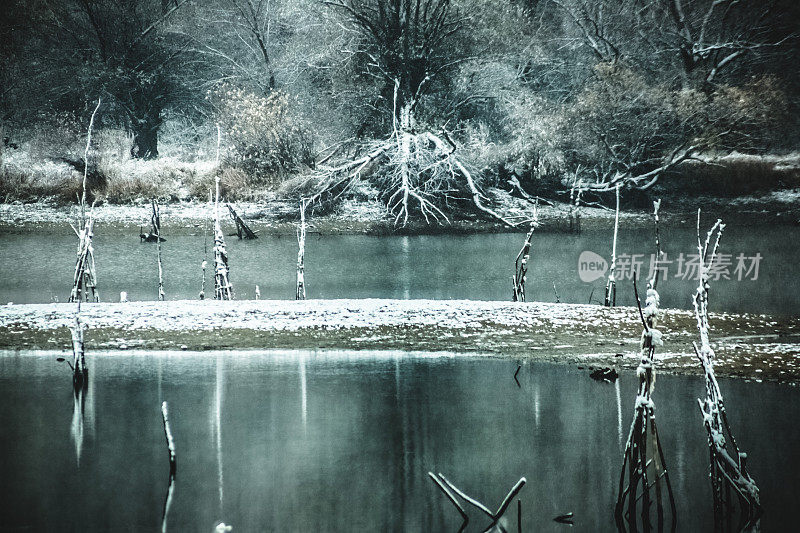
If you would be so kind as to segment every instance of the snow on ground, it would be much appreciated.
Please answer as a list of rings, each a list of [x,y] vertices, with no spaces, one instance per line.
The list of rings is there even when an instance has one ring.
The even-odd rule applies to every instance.
[[[92,349],[185,349],[190,350],[293,349],[395,350],[489,355],[634,369],[638,364],[638,346],[642,328],[637,309],[629,307],[606,308],[595,305],[497,302],[454,300],[365,300],[245,301],[181,301],[84,304],[80,319],[88,325],[87,345]],[[762,315],[712,314],[712,340],[717,347],[718,374],[800,382],[800,318],[777,321]],[[74,323],[75,304],[8,305],[0,307],[0,348],[29,349],[67,349],[70,345],[68,327]],[[659,325],[666,342],[657,358],[662,369],[683,372],[699,370],[690,345],[696,338],[696,321],[689,311],[664,309]]]
[[[462,300],[420,300],[345,299],[327,300],[284,301],[280,300],[206,301],[189,300],[165,302],[94,303],[82,306],[81,318],[90,328],[157,329],[164,331],[191,330],[209,331],[216,328],[291,331],[309,328],[340,329],[371,327],[426,326],[457,330],[481,327],[486,322],[508,327],[533,327],[570,325],[579,322],[588,327],[600,327],[622,319],[631,312],[629,308],[604,309],[601,314],[595,305],[498,302]],[[75,304],[63,303],[8,305],[0,307],[0,328],[16,323],[25,323],[36,329],[68,328],[74,321]]]

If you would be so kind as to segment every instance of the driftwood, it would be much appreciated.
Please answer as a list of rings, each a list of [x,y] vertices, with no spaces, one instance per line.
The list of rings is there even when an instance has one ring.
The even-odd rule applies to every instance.
[[[612,307],[616,305],[616,282],[615,278],[616,256],[616,251],[618,231],[619,221],[620,199],[620,187],[619,184],[616,188],[616,200],[615,221],[612,248],[611,265],[605,291],[604,305],[607,307]]]
[[[258,237],[255,232],[251,230],[230,204],[226,204],[226,205],[233,220],[236,226],[237,235],[239,239],[246,239],[248,240],[257,239]]]
[[[656,268],[648,285],[645,307],[643,311],[636,286],[636,276],[634,272],[633,286],[643,330],[640,347],[641,361],[637,371],[639,385],[635,402],[634,416],[625,448],[615,509],[615,518],[620,531],[636,531],[641,527],[645,531],[653,529],[651,510],[655,509],[657,530],[663,530],[665,522],[664,489],[669,505],[671,522],[673,530],[676,522],[676,509],[673,492],[657,428],[655,416],[655,405],[652,397],[655,381],[655,349],[663,344],[661,333],[657,328],[659,300],[657,287],[660,269]],[[658,237],[658,210],[661,202],[657,200],[654,204],[654,216],[656,227],[656,240],[657,258],[663,258]]]
[[[708,311],[709,273],[716,257],[721,235],[725,225],[718,219],[702,242],[700,236],[700,212],[698,209],[697,233],[699,254],[702,262],[700,282],[693,299],[701,345],[692,344],[705,376],[706,398],[698,401],[708,439],[715,524],[715,530],[731,530],[733,516],[736,511],[733,495],[737,498],[739,505],[739,518],[736,530],[742,530],[756,525],[762,513],[758,487],[747,471],[747,454],[740,450],[732,433],[727,417],[722,394],[714,372],[715,354],[709,343],[709,322]]]
[[[523,477],[517,482],[507,494],[496,511],[492,511],[479,501],[469,496],[459,489],[440,473],[436,474],[432,472],[428,472],[429,477],[433,480],[436,485],[445,495],[458,511],[462,518],[462,524],[458,532],[461,532],[465,530],[469,522],[469,518],[464,508],[455,496],[457,496],[470,505],[478,509],[485,514],[491,519],[491,523],[484,529],[484,533],[492,530],[498,523],[503,516],[514,499],[526,483],[526,479]]]
[[[553,521],[564,524],[573,525],[574,513],[570,512],[554,517]]]

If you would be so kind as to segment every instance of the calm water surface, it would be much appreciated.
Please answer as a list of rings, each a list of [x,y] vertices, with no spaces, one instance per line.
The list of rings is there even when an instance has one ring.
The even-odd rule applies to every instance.
[[[510,300],[514,259],[524,241],[524,234],[489,234],[466,236],[371,237],[367,236],[308,236],[306,253],[306,279],[309,298],[408,298]],[[797,266],[800,262],[800,248],[791,244],[800,241],[800,227],[728,228],[723,236],[721,252],[729,255],[729,280],[721,279],[712,283],[712,310],[796,315],[800,300],[800,284],[796,283]],[[77,240],[67,227],[62,235],[0,235],[0,303],[41,303],[66,300],[72,281]],[[586,231],[580,235],[540,232],[534,240],[528,277],[528,300],[556,301],[555,292],[563,302],[585,303],[602,301],[605,277],[586,284],[578,276],[578,258],[584,250],[594,251],[610,261],[611,233]],[[294,299],[296,244],[294,237],[262,237],[255,241],[238,241],[235,237],[227,239],[232,279],[237,299],[253,298],[258,284],[263,298]],[[95,244],[99,290],[102,301],[118,301],[120,291],[127,291],[131,300],[153,300],[157,298],[156,246],[152,244],[140,244],[137,236],[104,235],[102,225],[97,226]],[[204,240],[202,236],[169,236],[162,248],[167,299],[196,298],[200,290]],[[680,277],[677,262],[667,265],[667,280],[659,285],[663,306],[689,308],[696,281],[682,278],[691,268],[684,264]],[[641,278],[649,272],[653,241],[652,230],[630,230],[622,226],[617,253],[642,255]],[[693,224],[689,221],[679,227],[663,227],[661,240],[670,261],[696,252]],[[739,253],[748,258],[761,254],[757,277],[753,271],[739,282],[735,270]],[[631,280],[618,282],[618,303],[633,303]],[[206,291],[213,283],[209,268]]]
[[[73,401],[70,372],[52,356],[0,351],[0,428],[0,476],[4,486],[0,506],[0,530],[95,531],[153,531],[160,528],[168,480],[168,463],[159,405],[167,399],[177,451],[177,476],[167,524],[171,531],[210,531],[218,520],[233,525],[234,531],[456,531],[461,518],[427,478],[428,470],[442,472],[463,489],[493,508],[523,474],[529,481],[522,491],[524,531],[565,531],[551,518],[570,511],[576,513],[574,531],[613,531],[612,509],[623,447],[633,410],[635,375],[625,373],[617,385],[597,383],[577,368],[540,364],[523,366],[519,389],[512,378],[516,362],[481,358],[422,357],[399,353],[294,352],[183,353],[96,353],[89,356],[91,380],[82,408]],[[796,388],[722,380],[734,432],[750,458],[751,472],[759,484],[766,513],[762,521],[763,531],[792,530],[800,498],[800,427],[800,392]],[[679,531],[710,530],[712,520],[706,442],[695,399],[704,390],[700,378],[660,375],[655,393],[659,426],[678,501]],[[517,530],[514,507],[506,527]],[[474,528],[484,523],[471,512]]]

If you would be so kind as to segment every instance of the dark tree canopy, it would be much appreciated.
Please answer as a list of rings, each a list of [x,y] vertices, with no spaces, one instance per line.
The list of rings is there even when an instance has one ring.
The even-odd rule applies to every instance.
[[[363,73],[377,80],[380,85],[381,107],[396,115],[406,105],[414,106],[435,77],[458,63],[463,53],[453,36],[463,27],[463,20],[450,0],[347,0],[343,1],[325,1],[327,5],[339,9],[358,30],[361,37],[357,57]]]

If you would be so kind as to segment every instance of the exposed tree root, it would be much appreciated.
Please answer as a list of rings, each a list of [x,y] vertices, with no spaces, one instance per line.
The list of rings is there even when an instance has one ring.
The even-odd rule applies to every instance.
[[[523,220],[516,221],[503,216],[484,204],[485,199],[465,165],[454,155],[456,146],[446,133],[441,137],[429,131],[416,132],[411,105],[407,105],[401,110],[390,137],[369,146],[365,156],[333,167],[318,167],[312,179],[318,184],[305,199],[311,204],[333,201],[342,196],[352,184],[366,177],[378,188],[380,200],[384,201],[396,224],[406,225],[415,211],[427,222],[450,223],[446,211],[449,201],[470,198],[478,210],[510,227],[514,227],[529,221]]]

